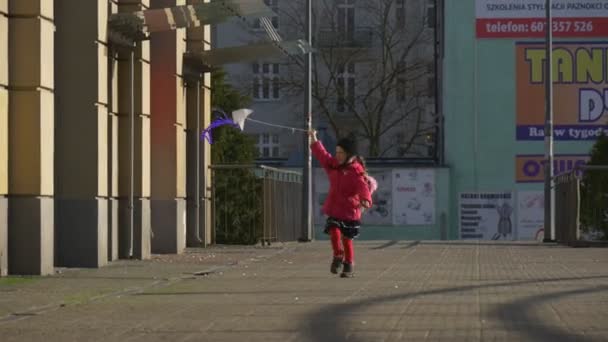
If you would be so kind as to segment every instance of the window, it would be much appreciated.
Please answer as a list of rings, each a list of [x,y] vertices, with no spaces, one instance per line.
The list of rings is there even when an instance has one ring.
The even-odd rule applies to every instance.
[[[427,5],[427,22],[428,28],[435,28],[436,24],[436,15],[435,0],[428,0]]]
[[[428,77],[427,81],[428,83],[427,88],[428,96],[431,97],[435,97],[436,95],[436,85],[435,78],[433,77]]]
[[[398,131],[394,136],[394,141],[396,142],[397,150],[397,155],[401,157],[405,156],[407,154],[408,146],[406,139],[406,134],[402,131]]]
[[[396,69],[397,76],[396,81],[397,84],[396,89],[396,98],[397,102],[405,102],[407,97],[407,90],[408,84],[406,76],[406,62],[398,62]]]
[[[396,0],[395,11],[395,15],[396,27],[399,28],[403,28],[405,25],[406,14],[405,7],[405,0]]]
[[[337,87],[337,93],[338,97],[337,106],[337,111],[341,113],[345,111],[348,106],[354,106],[355,98],[355,63],[351,62],[348,62],[338,68]]]
[[[253,63],[252,66],[253,77],[252,94],[252,98],[259,100],[276,100],[280,99],[280,89],[281,85],[279,76],[280,72],[280,65],[277,63]]]
[[[354,35],[355,23],[355,0],[337,0],[337,28],[341,39],[348,40],[352,40]]]
[[[431,97],[436,97],[437,89],[436,81],[436,76],[435,63],[431,62],[430,61],[427,65],[428,85],[428,96]]]
[[[399,78],[397,79],[396,98],[397,102],[405,102],[407,97],[407,83],[405,79],[403,78]]]
[[[258,140],[258,150],[260,154],[260,157],[267,158],[276,158],[280,157],[280,138],[278,134],[273,134],[265,133],[259,135]]]
[[[394,138],[396,142],[398,145],[402,145],[406,143],[405,134],[404,132],[400,131],[394,135]]]
[[[270,7],[275,14],[278,14],[279,12],[278,0],[264,0],[264,3],[269,7]],[[278,30],[279,28],[279,19],[278,15],[276,15],[270,18],[270,19],[274,28]],[[261,23],[259,19],[255,19],[253,23],[254,29],[259,30],[263,29]]]

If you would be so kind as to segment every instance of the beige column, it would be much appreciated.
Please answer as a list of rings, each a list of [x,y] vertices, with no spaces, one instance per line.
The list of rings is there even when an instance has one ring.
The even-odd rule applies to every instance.
[[[99,267],[107,264],[108,258],[108,65],[108,45],[106,39],[108,12],[108,0],[63,0],[55,2],[55,21],[57,28],[55,34],[56,57],[55,64],[57,78],[55,86],[56,100],[55,130],[56,134],[55,157],[55,249],[57,266],[78,267]]]
[[[119,104],[118,95],[119,91],[118,70],[118,52],[114,49],[110,49],[108,59],[108,126],[108,196],[108,260],[113,261],[119,259],[119,205],[120,201],[119,194],[119,164],[118,164],[120,152],[119,145]],[[108,2],[108,14],[118,13],[118,5],[113,2]]]
[[[9,0],[9,110],[8,116],[9,126],[8,142],[9,168],[9,207],[8,252],[9,272],[13,274],[53,274],[54,242],[53,166],[54,140],[54,43],[53,0]]]
[[[192,247],[200,246],[204,243],[212,243],[211,224],[211,205],[209,200],[210,194],[211,179],[209,169],[211,162],[211,154],[210,145],[205,141],[200,142],[198,156],[201,164],[197,167],[197,142],[203,129],[209,125],[211,116],[211,73],[205,73],[198,88],[194,84],[189,86],[187,93],[187,191],[188,204],[187,231],[187,246]],[[187,50],[193,52],[211,49],[211,29],[209,24],[201,27],[189,29],[187,33]],[[197,210],[196,204],[197,168],[199,172],[199,179],[198,183],[200,199],[200,205],[198,209],[199,217],[199,226],[197,226],[196,214]],[[209,0],[188,0],[189,4],[204,2],[209,2]],[[197,128],[197,120],[198,108],[200,112],[199,126]]]
[[[150,255],[150,128],[150,46],[149,41],[138,42],[134,52],[134,99],[135,103],[134,112],[135,116],[134,125],[134,152],[133,159],[134,181],[133,185],[134,195],[133,208],[129,205],[131,160],[130,156],[130,141],[131,131],[130,127],[131,95],[131,65],[129,52],[119,52],[118,68],[119,90],[118,94],[119,110],[118,138],[119,150],[118,170],[119,174],[119,255],[124,258],[131,256],[140,259],[148,259]],[[144,10],[149,8],[149,0],[120,0],[118,4],[119,12],[130,12]],[[130,214],[133,209],[133,225],[131,232]]]
[[[151,71],[151,141],[152,185],[151,189],[152,227],[153,234],[152,249],[153,253],[181,253],[186,246],[186,196],[185,192],[186,152],[186,125],[185,92],[182,74],[183,55],[186,49],[186,29],[179,29],[164,32],[152,33],[151,38],[151,56],[152,60]],[[153,9],[169,8],[186,4],[186,0],[150,0]]]
[[[6,276],[8,271],[8,229],[7,225],[8,203],[7,199],[8,189],[8,100],[9,96],[8,89],[8,29],[9,25],[8,12],[8,0],[0,0],[0,276]]]

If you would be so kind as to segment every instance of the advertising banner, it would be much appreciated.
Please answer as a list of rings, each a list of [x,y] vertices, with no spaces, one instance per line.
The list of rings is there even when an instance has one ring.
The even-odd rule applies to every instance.
[[[545,0],[476,0],[476,30],[478,38],[541,38],[545,36],[546,19],[545,21]],[[553,17],[552,28],[555,37],[608,37],[608,0],[552,0],[552,13]]]
[[[554,139],[576,141],[595,140],[603,133],[608,135],[608,86],[607,82],[608,72],[607,43],[586,43],[562,42],[555,44],[553,53],[554,63],[553,73],[554,79]],[[544,69],[546,53],[544,43],[516,43],[516,140],[544,140],[545,108],[545,73]]]
[[[536,183],[543,182],[546,162],[544,155],[517,155],[515,163],[516,171],[516,182],[521,183]],[[581,165],[585,165],[590,159],[590,156],[586,155],[556,155],[553,162],[555,175],[559,175],[570,171],[576,167]]]

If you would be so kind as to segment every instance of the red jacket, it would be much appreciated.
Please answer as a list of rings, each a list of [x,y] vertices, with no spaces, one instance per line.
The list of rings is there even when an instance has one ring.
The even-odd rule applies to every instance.
[[[344,165],[339,165],[338,161],[330,154],[326,150],[321,142],[317,141],[311,145],[312,153],[324,168],[328,176],[330,185],[329,192],[323,207],[323,213],[338,220],[357,221],[361,219],[361,211],[362,201],[366,201],[371,205],[372,203],[370,191],[365,176],[365,170],[362,164],[356,160]]]

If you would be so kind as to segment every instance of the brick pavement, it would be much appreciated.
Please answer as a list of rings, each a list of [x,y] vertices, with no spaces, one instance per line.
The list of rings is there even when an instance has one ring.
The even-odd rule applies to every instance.
[[[342,341],[608,341],[608,248],[573,248],[532,243],[434,242],[393,241],[361,242],[356,244],[356,276],[352,279],[342,279],[330,274],[328,243],[324,241],[307,244],[293,244],[274,249],[232,248],[190,251],[187,255],[158,257],[148,262],[120,262],[99,270],[69,270],[56,277],[44,278],[21,284],[0,286],[0,306],[5,314],[0,320],[1,341]],[[65,299],[70,287],[79,289]],[[46,309],[30,310],[35,305]],[[207,275],[193,275],[200,271]]]

